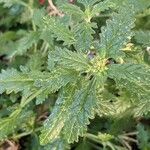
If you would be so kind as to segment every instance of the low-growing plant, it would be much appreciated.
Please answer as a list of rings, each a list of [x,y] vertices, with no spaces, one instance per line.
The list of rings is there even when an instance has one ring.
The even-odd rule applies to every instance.
[[[65,0],[41,0],[37,1],[29,0],[0,0],[0,20],[1,31],[0,40],[0,95],[0,138],[2,150],[12,145],[17,149],[40,150],[62,150],[71,149],[80,150],[84,149],[89,150],[96,149],[111,150],[130,150],[134,149],[149,150],[150,146],[149,124],[150,96],[150,33],[149,29],[150,21],[150,2],[147,0]]]

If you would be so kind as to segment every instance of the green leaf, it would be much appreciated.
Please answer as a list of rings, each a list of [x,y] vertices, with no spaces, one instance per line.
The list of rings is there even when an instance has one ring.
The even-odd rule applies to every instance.
[[[74,20],[74,18],[78,21],[80,21],[84,19],[83,17],[84,15],[83,11],[79,8],[81,7],[78,7],[78,6],[66,3],[67,4],[65,4],[61,6],[60,5],[61,10],[67,14],[67,15],[71,15],[73,18]]]
[[[111,0],[106,0],[104,1],[99,3],[95,5],[94,6],[91,13],[92,13],[92,16],[96,16],[95,15],[106,10],[110,10],[108,9],[113,8],[116,6]]]
[[[150,5],[149,1],[145,0],[123,0],[125,1],[119,0],[111,0],[112,2],[116,4],[117,10],[121,5],[125,4],[123,5],[133,5],[135,9],[134,11],[137,13],[141,12],[145,9],[149,7]]]
[[[103,116],[111,116],[115,114],[116,114],[118,109],[116,110],[114,103],[117,99],[113,94],[108,92],[107,90],[104,90],[99,93],[96,93],[97,105],[96,111],[97,113],[100,117]]]
[[[59,48],[57,48],[52,55],[53,55],[54,60],[55,58],[55,63],[56,61],[58,66],[59,65],[64,68],[73,69],[79,71],[84,71],[88,70],[90,63],[89,65],[89,60],[85,54],[81,52],[73,52],[68,50],[64,48],[63,50]]]
[[[36,44],[39,40],[39,32],[35,32],[33,31],[29,33],[28,33],[22,38],[16,42],[16,49],[14,49],[13,48],[12,53],[10,53],[9,57],[13,57],[17,55],[21,55],[25,54],[27,50],[33,46],[33,44]]]
[[[0,3],[3,3],[4,5],[4,7],[10,7],[14,4],[19,3],[19,0],[0,0]]]
[[[143,125],[142,124],[138,124],[137,127],[138,133],[137,137],[139,142],[139,144],[138,144],[140,149],[145,150],[146,150],[150,149],[150,141],[149,143],[150,138],[148,137],[150,137],[149,130],[145,129]]]
[[[136,31],[135,34],[135,40],[139,43],[144,45],[145,46],[150,46],[150,31],[145,31],[139,30],[141,31]]]
[[[69,150],[70,148],[69,144],[64,140],[62,138],[58,138],[60,139],[57,139],[53,142],[49,144],[48,143],[45,147],[44,145],[44,150],[51,150],[49,149],[54,150]]]
[[[84,5],[86,6],[84,7],[92,6],[96,3],[102,0],[78,0],[78,2],[83,4]]]
[[[43,56],[42,58],[40,52],[37,52],[32,55],[30,55],[30,58],[26,65],[26,67],[30,69],[32,71],[38,71],[36,70],[41,71],[45,69],[43,65],[44,65],[45,61],[45,59]]]
[[[95,94],[95,85],[94,81],[90,81],[92,82],[88,85],[87,86],[84,82],[84,87],[76,92],[74,96],[74,100],[70,107],[69,108],[68,112],[68,116],[66,120],[65,125],[63,129],[63,133],[65,138],[69,143],[73,143],[75,141],[77,142],[79,138],[79,136],[81,136],[83,137],[87,130],[87,126],[90,122],[89,119],[93,119],[95,114],[96,101]]]
[[[44,128],[40,137],[40,141],[42,145],[49,144],[47,143],[54,142],[58,137],[59,139],[60,133],[61,131],[64,126],[64,124],[67,118],[68,114],[68,108],[72,103],[73,102],[72,95],[74,95],[75,89],[75,87],[73,86],[69,86],[65,88],[64,88],[59,95],[59,96],[56,102],[52,112],[50,116],[48,118],[44,123]]]
[[[149,115],[148,114],[150,111],[150,101],[148,97],[147,100],[139,102],[135,105],[135,109],[133,110],[134,112],[134,116],[136,117],[140,117],[145,115]]]
[[[16,93],[20,91],[26,90],[31,88],[31,86],[33,83],[33,79],[29,78],[26,74],[23,74],[19,72],[15,69],[8,69],[6,70],[2,70],[1,74],[0,75],[0,93],[2,93],[6,91],[8,94],[14,91]]]
[[[81,90],[76,90],[76,86],[74,85],[67,87],[61,92],[53,110],[51,115],[49,117],[44,124],[44,128],[40,137],[41,144],[46,144],[58,138],[59,138],[61,132],[65,137],[68,142],[71,143],[75,141],[78,141],[78,136],[83,136],[86,130],[87,130],[87,126],[89,123],[89,118],[93,118],[94,116],[95,98],[94,87],[95,89],[95,83],[91,82],[90,84],[85,84],[84,82],[84,86]]]
[[[60,69],[54,71],[50,73],[41,72],[39,71],[35,71],[24,73],[18,71],[14,69],[10,69],[6,70],[2,70],[2,72],[0,75],[0,93],[2,93],[6,91],[8,94],[12,92],[14,92],[16,93],[20,91],[28,91],[32,89],[34,89],[34,90],[38,88],[39,90],[39,88],[43,89],[46,98],[48,94],[53,93],[60,89],[61,87],[66,85],[68,83],[75,80],[77,75],[78,74],[73,71],[69,71]]]
[[[30,119],[33,114],[33,113],[25,111],[20,112],[22,111],[19,109],[15,110],[10,116],[10,117],[0,119],[0,141],[5,140],[7,137],[8,136],[14,132],[16,129],[17,131],[19,127],[20,128],[23,123],[28,122],[26,121]]]
[[[35,9],[33,15],[33,20],[35,24],[36,25],[40,27],[41,28],[43,28],[44,27],[43,20],[42,20],[45,15],[45,10],[43,9]]]
[[[133,16],[134,16],[134,11],[133,7],[130,7],[130,5],[127,7],[121,7],[119,11],[119,13],[115,13],[113,14],[111,19],[109,19],[106,23],[106,27],[102,27],[100,37],[101,40],[99,52],[100,52],[102,56],[106,56],[108,58],[114,58],[116,59],[120,57],[120,56],[124,56],[123,51],[120,50],[130,41],[130,40],[133,35],[132,31],[131,30],[134,26],[134,22],[135,20]],[[127,19],[124,19],[125,18]]]
[[[35,80],[34,85],[39,88],[41,87],[42,88],[49,91],[49,93],[53,93],[60,89],[63,85],[64,86],[70,82],[74,81],[75,79],[76,81],[77,73],[74,71],[70,71],[61,69],[57,69],[52,72],[47,74],[46,72],[45,77],[42,73],[41,76],[41,78],[38,74],[37,76],[36,73],[40,73],[39,72],[35,72],[35,73],[33,76]]]
[[[60,68],[59,70],[55,70],[51,73],[50,73],[48,78],[46,79],[42,79],[40,78],[35,81],[35,86],[39,88],[42,88],[43,90],[43,91],[39,96],[38,94],[36,104],[40,104],[44,102],[47,97],[48,99],[48,95],[52,93],[54,93],[60,89],[61,88],[65,86],[69,83],[71,83],[75,81],[76,81],[77,77],[77,73],[73,71],[61,70]]]
[[[64,25],[61,21],[62,20],[58,20],[57,18],[48,17],[47,15],[47,17],[43,17],[43,21],[45,25],[45,27],[51,31],[56,37],[58,41],[64,41],[64,45],[70,45],[74,43],[75,41],[74,35],[72,31],[70,31],[68,26]]]
[[[89,51],[90,47],[92,46],[93,36],[95,33],[94,29],[92,28],[97,28],[97,25],[95,23],[87,22],[84,22],[80,23],[76,25],[73,27],[73,31],[75,35],[76,43],[74,44],[77,51],[81,51],[85,52]]]
[[[130,5],[134,5],[135,9],[136,14],[137,13],[141,12],[150,6],[150,2],[146,0],[127,0],[127,1]]]
[[[48,48],[52,50],[54,49],[54,36],[52,32],[48,29],[42,29],[41,33],[40,38],[41,39],[48,43],[49,47]]]
[[[130,94],[133,99],[135,99],[137,98],[142,101],[143,100],[148,100],[150,97],[149,98],[150,86],[150,69],[147,67],[143,65],[137,64],[119,64],[115,65],[111,65],[108,71],[108,76],[116,81],[117,85],[122,88],[126,89]]]

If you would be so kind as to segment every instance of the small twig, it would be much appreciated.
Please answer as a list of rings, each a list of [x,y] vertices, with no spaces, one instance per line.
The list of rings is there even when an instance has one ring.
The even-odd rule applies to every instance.
[[[59,11],[55,5],[53,4],[52,0],[48,0],[49,6],[47,8],[48,12],[49,10],[49,15],[52,16],[58,16],[63,17],[65,15],[63,13]]]
[[[76,0],[67,0],[70,2],[68,3],[74,4]]]
[[[43,119],[46,120],[48,116],[48,112],[43,113],[41,116],[40,115],[37,119],[37,122],[43,120]]]
[[[125,133],[122,135],[129,136],[137,135],[139,133],[136,131],[134,132]]]
[[[15,143],[9,140],[6,140],[6,141],[9,145],[10,146],[6,149],[4,150],[19,150],[19,145],[18,145]]]
[[[33,130],[27,132],[21,133],[12,137],[12,139],[17,140],[15,139],[19,139],[25,136],[27,136],[33,133],[39,132],[42,128],[43,127],[38,127],[40,128],[37,128]]]

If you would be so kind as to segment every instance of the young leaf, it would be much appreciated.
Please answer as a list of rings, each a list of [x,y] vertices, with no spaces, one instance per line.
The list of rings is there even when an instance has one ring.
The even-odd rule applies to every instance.
[[[83,4],[84,6],[85,4],[85,7],[93,6],[94,4],[102,0],[78,0],[78,2]]]
[[[56,61],[58,66],[59,65],[65,68],[72,69],[79,71],[84,71],[88,70],[90,63],[89,65],[89,61],[85,54],[81,52],[73,52],[68,50],[64,48],[63,50],[58,48],[54,51],[53,58],[55,59],[55,63]]]
[[[64,45],[70,45],[74,43],[75,41],[74,35],[72,31],[70,31],[68,27],[65,25],[59,20],[55,18],[49,17],[44,17],[43,20],[44,23],[46,28],[48,29],[56,36],[57,40],[64,41]]]
[[[92,16],[94,16],[98,13],[102,12],[106,10],[110,10],[108,9],[116,7],[115,6],[115,4],[110,0],[106,0],[104,1],[99,3],[95,5],[94,6],[91,13],[92,13]]]
[[[127,6],[129,7],[121,7],[119,11],[119,13],[115,13],[113,14],[111,19],[106,22],[106,27],[102,27],[101,31],[103,32],[100,34],[101,42],[99,51],[102,55],[103,57],[104,55],[108,58],[114,58],[116,59],[120,57],[120,56],[124,56],[123,51],[121,51],[121,47],[122,49],[126,43],[127,44],[131,38],[133,34],[131,30],[134,26],[134,20],[135,22],[133,15],[134,17],[134,11],[133,7]],[[125,18],[127,19],[124,19]]]
[[[78,6],[66,3],[67,4],[64,4],[60,7],[62,11],[66,13],[68,15],[72,15],[73,19],[74,19],[74,18],[78,20],[76,21],[81,21],[85,18],[83,18],[84,14],[82,10],[81,10],[79,6],[78,8]]]
[[[93,28],[97,28],[97,25],[94,23],[84,21],[84,22],[81,23],[76,25],[73,27],[73,31],[75,35],[76,43],[74,44],[77,51],[81,51],[86,52],[89,50],[92,45],[92,42],[94,38],[93,39],[93,35],[95,32]]]

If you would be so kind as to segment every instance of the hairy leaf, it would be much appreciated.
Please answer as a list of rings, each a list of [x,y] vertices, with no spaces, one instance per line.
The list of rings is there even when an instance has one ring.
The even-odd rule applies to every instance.
[[[134,26],[134,21],[135,21],[133,16],[134,12],[134,11],[133,7],[128,6],[128,8],[123,7],[122,9],[121,7],[119,13],[114,13],[111,19],[106,22],[106,27],[102,27],[101,31],[103,32],[100,34],[101,42],[99,51],[103,57],[104,56],[105,56],[109,58],[114,58],[116,59],[120,57],[120,56],[124,56],[122,51],[121,50],[130,40],[133,34],[131,30]],[[125,18],[127,19],[124,19]]]
[[[116,7],[115,6],[115,4],[110,0],[106,0],[104,1],[99,3],[95,5],[94,5],[93,9],[91,13],[92,13],[92,16],[94,16],[98,13],[102,12],[106,10],[110,10],[108,9]]]
[[[30,112],[26,112],[22,111],[22,113],[20,109],[19,109],[15,111],[11,114],[11,116],[9,117],[0,119],[0,141],[8,138],[7,137],[7,136],[13,133],[16,129],[20,127],[20,125],[26,122],[27,122],[28,119],[31,118],[31,115],[34,115]]]
[[[33,79],[29,78],[26,74],[23,74],[19,72],[15,69],[10,69],[6,70],[2,70],[2,73],[0,75],[0,93],[3,93],[5,91],[8,93],[14,92],[13,91],[17,93],[17,92],[29,89],[33,83]]]
[[[139,30],[141,31],[136,31],[135,38],[135,40],[139,43],[144,45],[145,46],[150,46],[150,31],[145,31]]]
[[[87,22],[83,22],[74,26],[73,31],[75,34],[76,43],[74,44],[77,51],[81,51],[86,52],[89,50],[92,45],[93,35],[95,32],[93,28],[97,28],[96,24],[94,23]]]
[[[92,6],[96,3],[100,1],[101,0],[78,0],[78,2],[83,4],[84,5],[86,6],[84,7]]]
[[[90,63],[89,65],[89,61],[87,57],[84,53],[80,52],[73,52],[66,49],[59,49],[57,48],[52,55],[53,56],[53,60],[54,58],[56,63],[65,68],[72,69],[79,71],[84,71],[88,70]]]
[[[44,145],[44,150],[50,150],[48,149],[57,150],[69,150],[70,148],[69,144],[64,140],[64,139],[61,138],[57,139],[53,142],[49,144],[48,143],[45,147]]]
[[[124,88],[130,93],[132,98],[135,99],[135,97],[139,98],[139,100],[147,100],[149,99],[150,85],[150,70],[149,68],[144,66],[145,65],[133,64],[119,64],[117,65],[111,65],[111,66],[108,71],[108,76],[116,81],[117,85],[120,87]]]
[[[55,141],[60,135],[60,133],[63,128],[68,115],[68,107],[72,104],[73,98],[72,100],[72,95],[74,95],[75,89],[76,88],[72,87],[68,86],[70,87],[63,89],[58,98],[51,114],[47,120],[46,120],[44,124],[44,128],[40,137],[41,144],[44,145],[51,142]]]
[[[78,141],[78,136],[83,136],[86,130],[87,130],[87,126],[89,123],[89,118],[93,118],[94,117],[95,97],[93,89],[94,91],[94,84],[92,81],[92,84],[86,85],[84,89],[79,90],[75,90],[75,87],[65,89],[60,95],[50,116],[46,121],[44,130],[42,131],[41,138],[41,144],[46,144],[57,139],[60,135],[60,133],[63,133],[66,139],[69,143],[71,143],[75,141]]]
[[[22,54],[26,53],[27,50],[33,46],[33,44],[37,43],[39,39],[39,33],[37,32],[31,31],[33,32],[31,32],[27,34],[22,38],[16,42],[16,49],[13,49],[9,57],[12,57],[18,55],[24,55]]]
[[[56,36],[57,40],[64,41],[64,45],[70,45],[74,43],[75,41],[74,35],[72,31],[70,31],[68,27],[61,22],[60,21],[60,20],[50,17],[45,17],[44,16],[43,21],[46,27],[47,28]]]
[[[79,138],[79,136],[84,136],[87,130],[87,125],[90,123],[89,118],[92,119],[94,118],[95,111],[94,110],[96,105],[95,90],[95,85],[94,81],[91,82],[94,82],[88,85],[83,85],[86,87],[82,89],[81,89],[75,93],[74,98],[74,100],[70,107],[68,111],[68,117],[65,123],[65,125],[63,129],[64,136],[69,143],[73,143],[75,141],[77,142]]]

